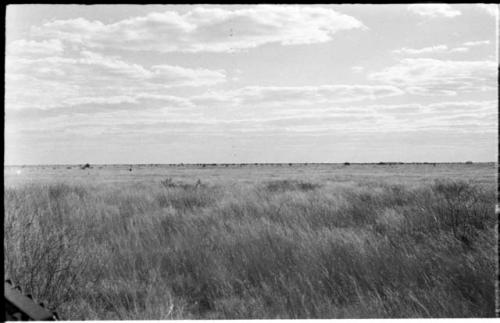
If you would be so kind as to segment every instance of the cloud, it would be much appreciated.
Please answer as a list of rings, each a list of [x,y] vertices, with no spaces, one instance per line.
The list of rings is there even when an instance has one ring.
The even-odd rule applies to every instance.
[[[485,40],[481,41],[471,41],[463,43],[464,46],[473,47],[485,45],[489,45],[490,43],[490,41],[488,40]]]
[[[63,45],[61,41],[57,39],[51,39],[39,41],[27,40],[21,39],[14,41],[10,42],[6,50],[7,55],[24,56],[33,56],[37,57],[42,56],[52,56],[61,54],[64,50]]]
[[[460,11],[452,8],[449,4],[413,4],[412,5],[408,5],[407,9],[411,12],[424,17],[434,18],[439,17],[450,18],[455,17],[461,15]]]
[[[110,84],[110,82],[133,83],[140,81],[159,84],[164,86],[197,85],[210,85],[225,82],[225,72],[221,70],[194,69],[168,65],[157,65],[147,68],[137,64],[127,62],[115,56],[106,56],[90,51],[81,51],[77,57],[66,57],[58,56],[37,58],[7,57],[6,73],[10,76],[24,75],[39,79],[58,80],[73,84]]]
[[[225,70],[211,70],[200,68],[188,68],[170,65],[155,65],[148,68],[141,65],[127,62],[118,57],[106,56],[89,51],[83,51],[74,57],[67,57],[59,56],[32,58],[10,55],[6,56],[6,107],[11,109],[29,107],[48,108],[84,98],[101,97],[116,97],[123,96],[123,93],[144,93],[157,94],[166,89],[179,86],[192,86],[215,85],[226,81]]]
[[[489,40],[484,40],[480,41],[471,41],[465,42],[459,47],[453,47],[451,48],[444,44],[440,45],[430,46],[416,49],[414,48],[409,48],[405,47],[391,51],[395,54],[402,55],[411,55],[434,54],[446,54],[460,52],[468,52],[471,47],[475,47],[480,46],[487,45],[491,44]]]
[[[360,73],[364,71],[364,67],[362,66],[354,66],[350,69],[355,73]]]
[[[149,111],[158,113],[162,110],[180,110],[187,114],[187,109],[195,106],[187,98],[170,95],[166,95],[143,93],[130,96],[98,97],[81,97],[67,100],[59,107],[60,113],[74,114],[75,113],[89,113],[94,114],[100,112],[135,111]]]
[[[425,110],[429,112],[438,113],[453,114],[465,112],[471,113],[476,115],[493,112],[497,111],[498,105],[497,101],[489,100],[484,101],[471,101],[449,102],[445,102],[433,103],[425,106]]]
[[[367,77],[372,80],[404,87],[407,92],[417,95],[455,95],[460,92],[467,92],[491,90],[496,88],[497,68],[497,63],[493,61],[464,61],[442,60],[427,58],[407,58],[401,60],[398,64],[386,68],[379,72],[372,73]]]
[[[447,45],[438,45],[434,46],[431,46],[418,49],[404,47],[400,49],[395,50],[391,51],[396,54],[409,55],[433,54],[453,53],[456,52],[465,52],[469,50],[468,48],[462,47],[450,48],[449,49]]]
[[[376,114],[380,116],[385,115],[413,115],[417,114],[421,116],[440,115],[451,115],[459,113],[485,114],[488,114],[496,111],[498,105],[496,100],[484,100],[482,101],[447,101],[435,103],[430,103],[426,104],[420,103],[390,104],[351,105],[345,105],[341,107],[335,107],[320,109],[300,109],[292,110],[298,115],[306,113],[312,113],[324,115],[331,113],[345,113],[350,115],[355,114]],[[290,110],[285,111],[290,115]]]
[[[467,127],[467,131],[474,132],[487,132],[492,130],[497,124],[497,119],[498,115],[497,108],[497,102],[493,100],[485,101],[453,101],[424,104],[419,103],[397,104],[383,105],[385,104],[372,105],[361,107],[369,111],[371,111],[381,131],[398,131],[403,128],[406,131],[416,131],[421,130],[426,131],[430,129],[438,129],[446,131],[456,131],[457,126],[462,126]]]
[[[231,91],[207,93],[193,98],[193,102],[200,105],[229,104],[235,106],[265,106],[267,107],[289,105],[308,105],[324,103],[342,102],[346,102],[366,100],[374,100],[380,98],[400,95],[404,93],[397,86],[389,85],[322,85],[320,86],[284,87],[272,86],[250,86]]]
[[[246,108],[247,114],[235,109],[227,109],[223,115],[216,115],[210,110],[208,116],[194,109],[148,109],[148,100],[157,99],[171,105],[181,105],[187,102],[178,102],[180,98],[167,96],[159,98],[142,95],[132,97],[117,97],[109,100],[101,99],[84,100],[71,108],[72,112],[67,108],[61,108],[59,112],[54,110],[22,111],[8,111],[6,132],[11,136],[18,136],[35,140],[45,139],[56,140],[72,140],[98,139],[104,136],[120,137],[125,139],[138,137],[145,138],[158,135],[172,135],[189,136],[196,134],[203,136],[220,135],[226,136],[248,134],[273,135],[297,133],[306,134],[320,134],[348,132],[350,136],[358,132],[393,133],[420,131],[426,134],[430,129],[453,133],[460,131],[467,133],[491,133],[497,124],[497,101],[457,101],[422,104],[417,103],[338,106],[334,104],[324,109],[316,108],[315,101],[309,106],[289,109],[288,105],[281,106],[280,115],[266,109],[259,111]],[[95,103],[102,109],[96,110]],[[126,106],[116,110],[121,104]]]
[[[153,95],[145,93],[130,96],[125,95],[121,96],[93,97],[78,97],[68,99],[56,106],[53,106],[48,109],[33,108],[33,107],[17,110],[6,110],[6,117],[9,121],[16,120],[39,120],[63,116],[88,115],[95,117],[100,114],[113,114],[117,115],[123,112],[129,114],[133,113],[134,117],[144,115],[160,117],[165,113],[180,113],[189,114],[194,106],[187,98],[168,95]]]
[[[212,85],[226,81],[225,71],[221,70],[212,70],[200,68],[193,69],[169,65],[156,65],[151,67],[152,75],[150,79],[153,83],[168,85],[170,84],[195,86],[208,85]]]
[[[469,48],[465,47],[456,47],[451,49],[450,48],[450,52],[468,52],[469,50]]]
[[[486,4],[482,3],[484,4],[476,4],[476,6],[485,12],[494,17],[498,17],[499,10],[499,6],[496,4]]]
[[[419,49],[414,49],[403,47],[402,49],[394,50],[393,53],[400,54],[417,54],[428,53],[443,52],[448,51],[448,47],[445,45],[440,45],[436,46],[427,47]]]
[[[409,104],[387,105],[377,105],[367,106],[366,108],[376,112],[380,115],[413,115],[424,112],[424,108],[419,104],[411,103]]]
[[[289,45],[319,43],[330,41],[335,33],[343,30],[358,29],[366,29],[362,22],[353,17],[339,13],[333,10],[316,6],[286,6],[259,5],[251,7],[230,10],[211,7],[197,7],[183,14],[173,11],[166,11],[162,13],[151,13],[145,16],[134,17],[109,24],[105,24],[99,21],[89,21],[82,18],[67,20],[57,20],[31,28],[31,34],[35,37],[60,39],[75,44],[92,48],[108,48],[137,51],[148,50],[163,52],[179,51],[184,52],[229,52],[257,47],[269,43],[278,43],[282,45]]]
[[[182,128],[183,124],[203,126],[205,130],[221,131],[222,126],[226,129],[239,129],[244,126],[251,131],[258,129],[294,129],[305,124],[316,124],[327,123],[330,128],[334,123],[339,127],[341,123],[374,120],[373,112],[367,109],[336,106],[335,103],[350,102],[375,99],[402,94],[401,90],[394,86],[362,85],[325,85],[301,87],[246,87],[230,91],[213,91],[205,94],[188,97],[142,93],[133,95],[99,96],[87,96],[71,97],[61,101],[57,105],[44,109],[29,107],[19,110],[7,109],[6,120],[20,131],[42,129],[67,129],[71,128],[73,132],[84,131],[90,127],[96,131],[107,131],[119,124],[137,124],[144,128],[153,123],[176,124],[180,131],[189,131],[192,127]],[[321,109],[321,106],[331,107]]]

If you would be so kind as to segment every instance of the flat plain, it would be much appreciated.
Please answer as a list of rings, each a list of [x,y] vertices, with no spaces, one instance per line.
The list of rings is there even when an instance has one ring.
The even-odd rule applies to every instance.
[[[216,319],[491,317],[495,315],[496,236],[496,167],[494,163],[446,164],[377,164],[188,165],[93,165],[85,170],[76,165],[4,167],[4,243],[6,276],[68,320],[141,319]]]

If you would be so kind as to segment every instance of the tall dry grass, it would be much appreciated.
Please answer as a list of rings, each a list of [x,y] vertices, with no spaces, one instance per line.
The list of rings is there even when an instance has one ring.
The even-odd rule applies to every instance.
[[[102,185],[35,184],[5,189],[5,274],[40,300],[44,300],[65,319],[181,319],[293,318],[494,317],[495,247],[494,191],[472,183],[443,181],[412,186],[378,183],[363,183],[340,187],[294,180],[267,181],[252,185],[211,185],[158,180],[150,184]]]

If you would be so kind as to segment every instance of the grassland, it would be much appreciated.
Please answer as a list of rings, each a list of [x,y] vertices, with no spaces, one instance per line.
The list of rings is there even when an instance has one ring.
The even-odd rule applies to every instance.
[[[70,166],[5,168],[4,264],[6,275],[39,300],[43,300],[63,318],[93,320],[116,319],[356,318],[423,317],[492,317],[495,309],[496,233],[494,207],[496,199],[495,164],[433,165],[327,165],[195,167],[99,166],[84,170]]]

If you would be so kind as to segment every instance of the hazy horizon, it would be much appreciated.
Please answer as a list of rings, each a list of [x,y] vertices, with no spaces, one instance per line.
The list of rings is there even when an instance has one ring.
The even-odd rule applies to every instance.
[[[59,164],[4,164],[4,167],[33,166],[81,166],[87,164],[91,166],[118,166],[137,165],[141,166],[146,165],[146,166],[157,165],[182,165],[186,166],[193,165],[204,165],[209,166],[214,165],[218,166],[223,165],[287,165],[291,164],[296,165],[313,164],[324,164],[341,165],[346,163],[356,165],[356,164],[367,165],[376,165],[382,163],[387,165],[392,164],[398,164],[403,165],[408,164],[464,164],[468,162],[472,162],[474,164],[494,164],[498,162],[494,161],[490,161],[478,162],[474,161],[451,162],[430,161],[420,162],[406,162],[390,161],[368,162],[359,162],[348,161],[344,162],[295,162],[297,163],[289,162],[271,162],[227,163],[223,162],[219,163],[204,162],[196,163],[137,163],[134,164],[130,163],[107,163],[103,164],[95,163],[85,163]]]
[[[498,6],[491,4],[394,4],[384,5],[8,5],[6,14],[5,143],[4,166],[33,165],[134,164],[373,163],[383,162],[430,163],[496,162],[498,127]]]

